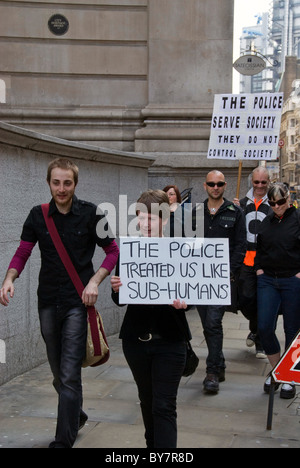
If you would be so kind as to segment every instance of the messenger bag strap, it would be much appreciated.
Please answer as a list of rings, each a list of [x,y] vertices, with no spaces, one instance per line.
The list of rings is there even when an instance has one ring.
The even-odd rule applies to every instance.
[[[54,222],[52,216],[49,216],[49,204],[43,204],[42,209],[45,221],[50,235],[58,253],[80,297],[81,297],[84,289],[84,287],[80,278],[71,260],[61,239]]]
[[[41,205],[44,218],[50,235],[56,249],[81,299],[82,294],[84,290],[84,286],[71,260],[61,239],[54,222],[52,216],[49,216],[49,203]],[[95,354],[95,356],[101,355],[101,347],[99,337],[99,333],[97,321],[97,314],[96,310],[94,306],[88,306],[87,308],[89,321],[90,325]]]

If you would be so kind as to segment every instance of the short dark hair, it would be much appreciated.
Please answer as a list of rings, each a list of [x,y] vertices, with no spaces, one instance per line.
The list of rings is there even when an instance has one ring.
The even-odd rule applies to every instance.
[[[140,211],[154,214],[158,214],[161,219],[166,220],[170,217],[170,211],[169,200],[167,195],[164,191],[160,190],[148,190],[141,195],[137,201],[136,210],[137,216]],[[156,209],[159,208],[159,211]]]

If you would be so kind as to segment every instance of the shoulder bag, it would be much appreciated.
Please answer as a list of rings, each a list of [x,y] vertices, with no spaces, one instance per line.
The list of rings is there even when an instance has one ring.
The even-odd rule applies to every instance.
[[[188,332],[184,326],[185,343],[186,342],[187,351],[185,367],[183,373],[183,377],[188,377],[194,374],[198,366],[200,361],[198,357],[194,351],[191,344],[190,339],[188,335]],[[180,330],[181,328],[182,330],[182,324],[181,324],[177,315],[176,311],[174,311],[174,317]]]
[[[87,309],[88,331],[87,335],[86,356],[82,364],[82,367],[95,367],[107,362],[110,354],[106,336],[104,330],[102,319],[100,313],[96,310],[94,306],[88,306]],[[43,214],[50,235],[58,253],[76,289],[81,298],[84,288],[83,284],[62,242],[52,217],[48,215],[49,211],[49,204],[44,204],[42,207]]]

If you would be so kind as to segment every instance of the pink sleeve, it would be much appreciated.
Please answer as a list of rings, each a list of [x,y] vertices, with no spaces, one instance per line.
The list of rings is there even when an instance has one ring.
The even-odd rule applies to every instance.
[[[106,269],[107,270],[111,273],[115,267],[117,263],[119,255],[119,250],[118,246],[114,240],[109,246],[103,247],[104,252],[106,253],[106,257],[103,262],[101,266],[101,267]]]
[[[13,268],[17,270],[19,275],[21,274],[26,264],[26,263],[30,256],[35,245],[35,243],[28,242],[24,241],[21,241],[19,246],[9,265],[9,269]]]

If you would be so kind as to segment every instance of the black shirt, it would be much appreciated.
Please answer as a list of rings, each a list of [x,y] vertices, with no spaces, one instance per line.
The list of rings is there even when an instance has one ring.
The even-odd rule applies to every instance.
[[[181,342],[192,338],[184,309],[177,310],[170,305],[149,305],[129,304],[127,308],[123,323],[121,327],[120,338],[129,341],[138,341],[139,337],[150,333],[161,336],[164,340],[172,342]],[[119,293],[112,292],[112,298],[116,305],[122,306],[119,302]],[[119,276],[119,262],[116,269],[116,275]],[[192,307],[189,305],[186,311]]]
[[[174,307],[166,305],[136,305],[130,304],[127,308],[126,314],[120,332],[120,338],[130,341],[137,341],[139,337],[141,337],[149,333],[153,335],[157,334],[167,341],[173,342],[186,341],[187,337],[191,340],[191,335],[184,310],[176,310]]]
[[[113,239],[108,237],[102,239],[97,236],[96,228],[99,221],[105,216],[97,213],[97,205],[77,199],[74,195],[70,212],[64,215],[59,212],[53,199],[50,201],[49,214],[52,216],[61,239],[84,285],[88,283],[94,272],[92,261],[96,246],[104,247],[109,245]],[[46,226],[41,207],[36,205],[31,211],[24,224],[21,239],[27,242],[38,243],[41,253],[41,266],[38,291],[39,307],[55,304],[74,307],[83,304],[56,250]]]

